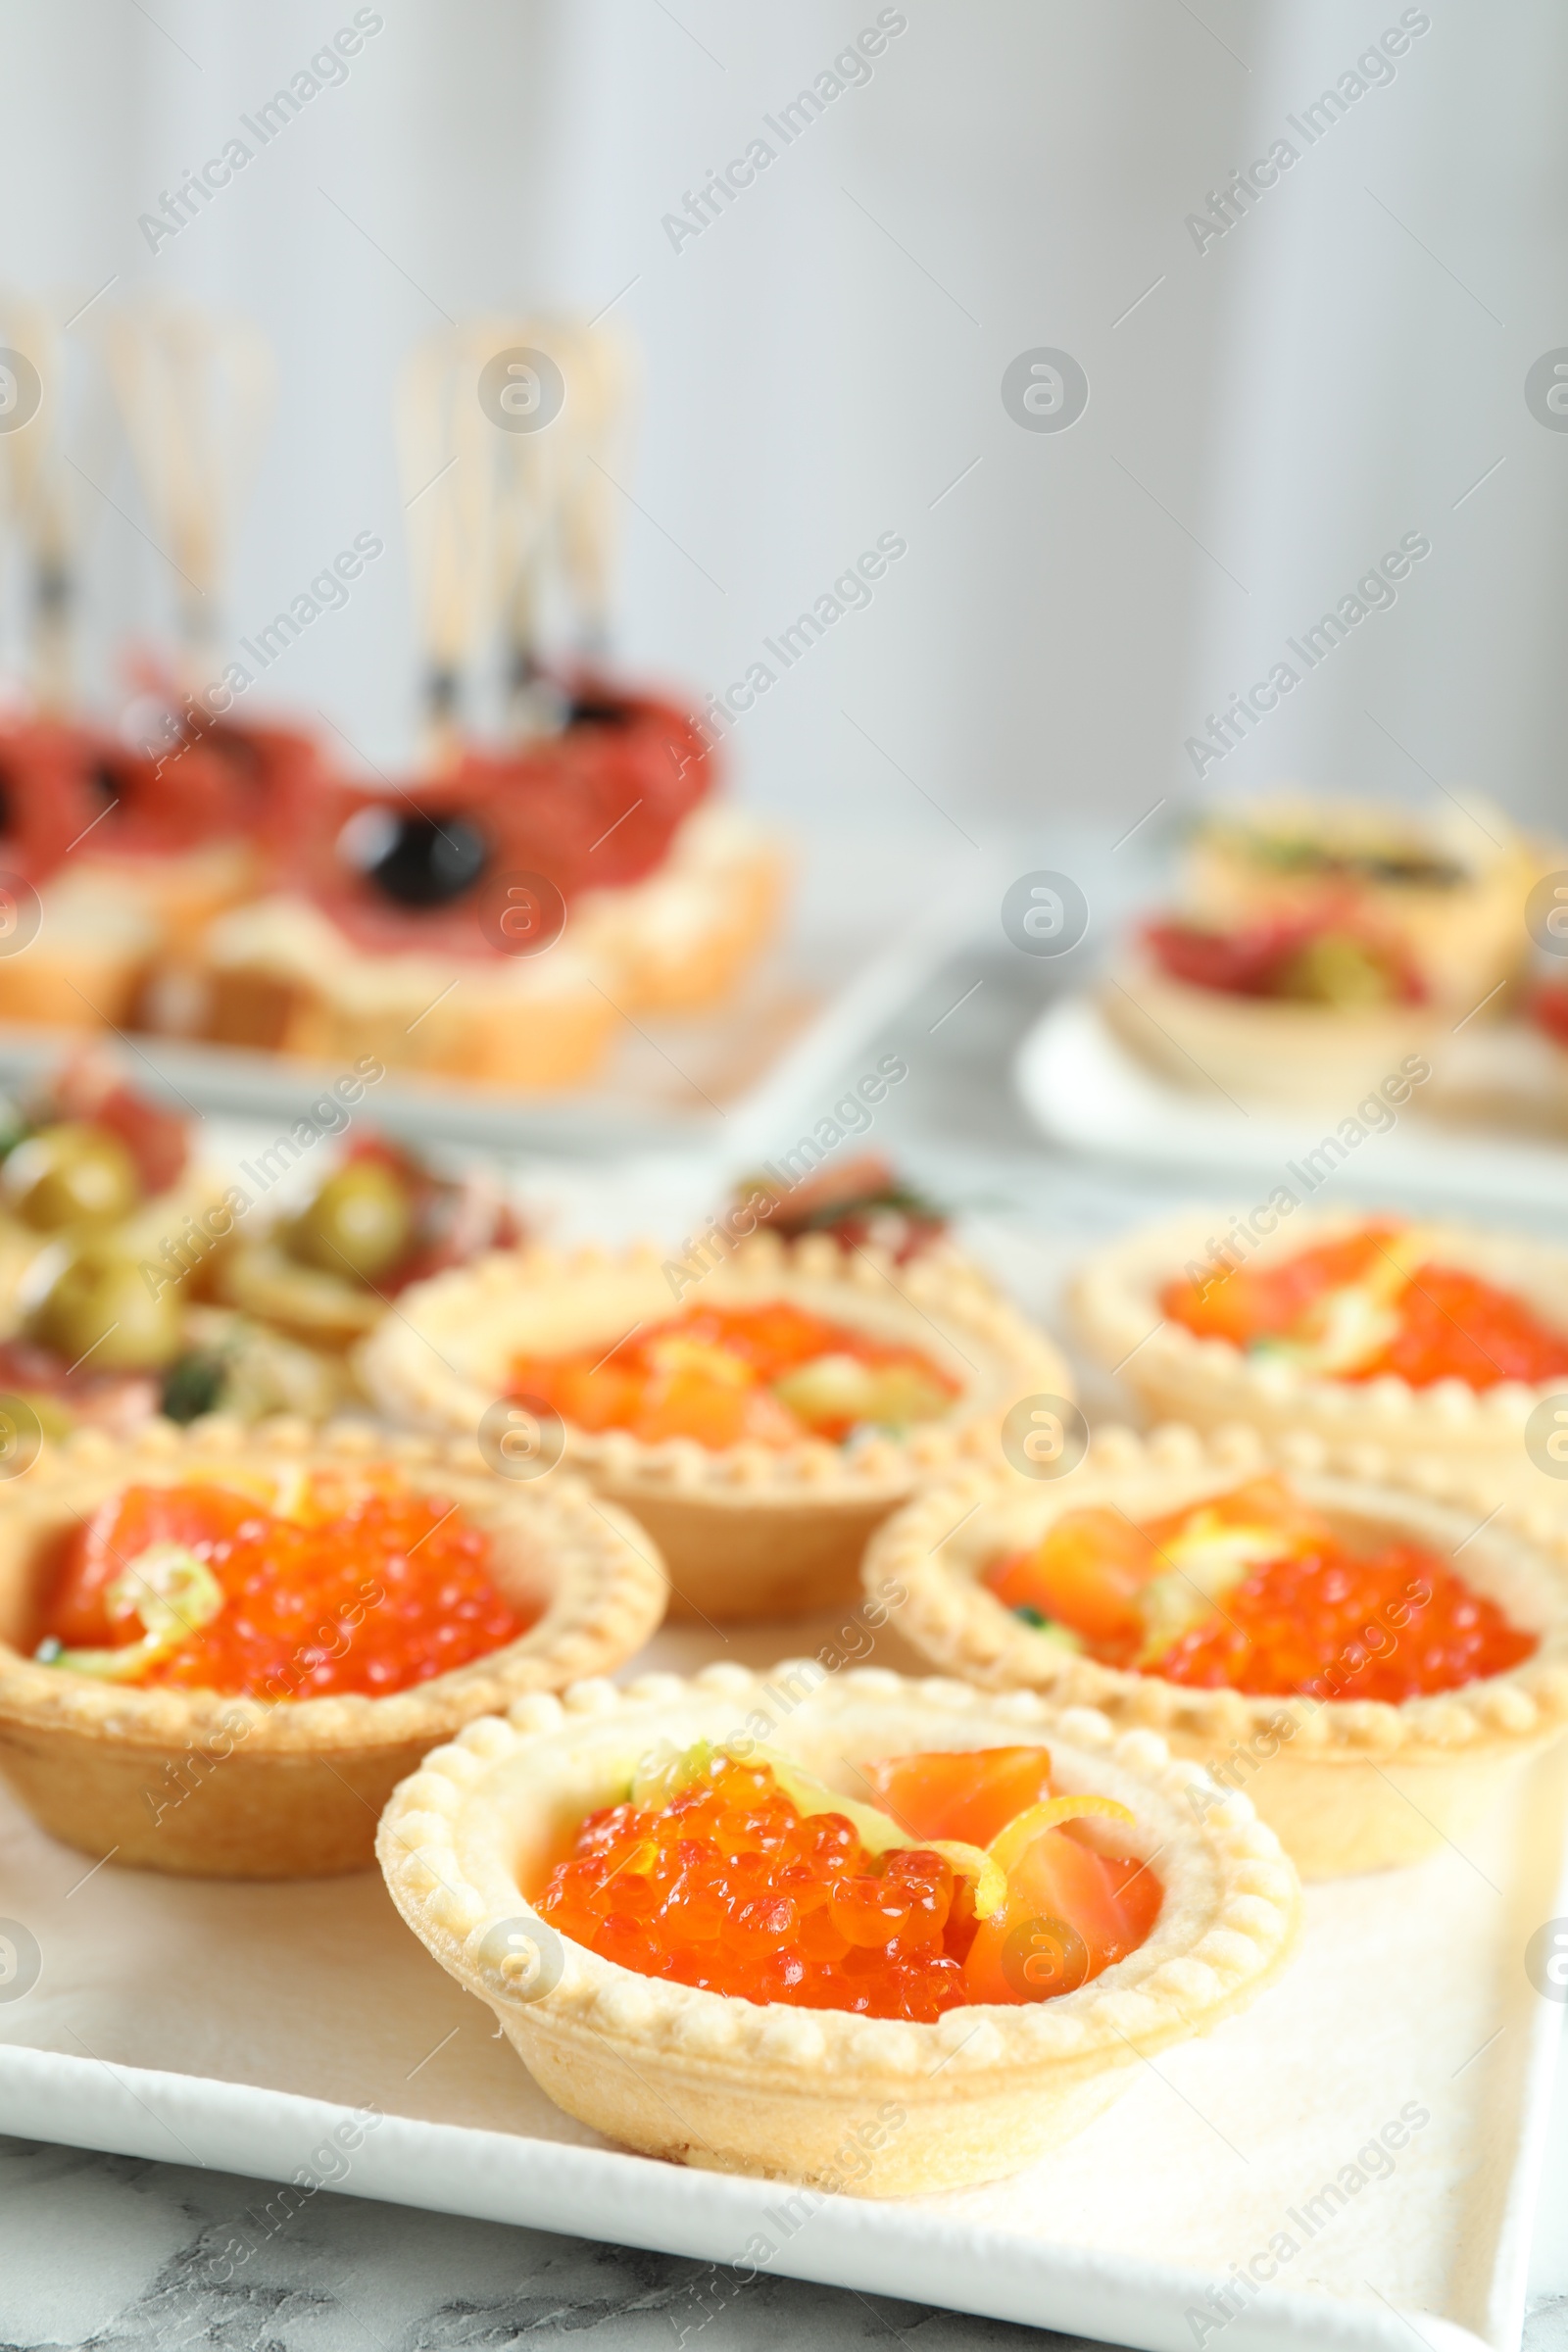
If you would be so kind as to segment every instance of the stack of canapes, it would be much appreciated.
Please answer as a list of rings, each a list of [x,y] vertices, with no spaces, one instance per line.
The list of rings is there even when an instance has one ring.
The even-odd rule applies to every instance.
[[[1383,806],[1282,799],[1203,819],[1189,842],[1175,912],[1148,924],[1103,994],[1104,1010],[1119,1034],[1180,1085],[1282,1102],[1352,1101],[1392,1073],[1421,1065],[1427,1051],[1464,1016],[1496,1017],[1529,956],[1524,904],[1548,859],[1496,812],[1424,816]]]
[[[243,727],[187,710],[157,756],[49,720],[0,734],[0,885],[16,903],[0,958],[0,1018],[79,1028],[131,1027],[350,1063],[373,1054],[386,1063],[495,1085],[537,1089],[578,1084],[599,1070],[623,1015],[698,1012],[731,998],[775,929],[787,871],[778,842],[743,813],[713,800],[714,756],[694,720],[663,699],[580,677],[563,703],[564,726],[504,754],[466,753],[454,765],[393,792],[336,776],[311,740],[286,728]]]
[[[79,1029],[144,1025],[155,1016],[158,995],[184,967],[197,940],[218,914],[268,886],[282,807],[318,774],[319,759],[312,740],[291,730],[213,721],[190,708],[171,714],[160,749],[141,750],[95,729],[38,717],[0,735],[0,865],[36,894],[38,919],[24,926],[30,935],[0,958],[0,1018]]]
[[[187,1023],[213,1041],[350,1062],[368,1052],[394,1065],[526,1090],[575,1085],[598,1071],[623,1013],[697,1010],[727,999],[771,933],[785,874],[777,845],[742,814],[710,803],[715,760],[694,720],[661,698],[581,679],[564,703],[564,726],[500,755],[467,751],[452,764],[393,792],[337,778],[301,780],[271,890],[211,925],[193,961]]]
[[[515,1468],[562,1456],[648,1528],[668,1564],[675,1609],[714,1622],[795,1615],[851,1597],[870,1531],[937,1466],[995,1447],[1001,1421],[1021,1396],[1069,1394],[1070,1380],[1058,1352],[952,1249],[932,1250],[900,1266],[884,1250],[843,1246],[827,1231],[787,1243],[764,1229],[736,1242],[717,1232],[711,1256],[675,1261],[651,1249],[619,1255],[504,1252],[408,1291],[358,1352],[358,1372],[370,1398],[390,1421],[451,1434],[516,1424],[498,1440]]]

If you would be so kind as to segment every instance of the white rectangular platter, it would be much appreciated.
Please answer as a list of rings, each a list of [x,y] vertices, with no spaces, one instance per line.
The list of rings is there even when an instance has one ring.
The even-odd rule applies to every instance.
[[[709,1152],[738,1168],[829,1111],[828,1090],[887,1017],[912,995],[972,925],[994,878],[990,856],[978,850],[937,862],[926,846],[842,830],[816,833],[803,851],[782,934],[733,999],[706,1013],[688,1016],[624,1015],[606,1070],[582,1088],[524,1096],[393,1070],[375,1090],[373,1119],[392,1134],[501,1150],[602,1154],[641,1148]],[[130,1079],[163,1090],[196,1111],[289,1124],[340,1074],[337,1068],[287,1056],[138,1034],[121,1036],[114,1048]],[[0,1023],[0,1086],[53,1066],[73,1033]]]
[[[1302,1949],[1289,1973],[1250,2013],[1136,2070],[1126,2094],[1079,2139],[1013,2180],[929,2199],[872,2203],[660,2164],[616,2150],[544,2100],[481,2005],[460,1991],[402,1928],[375,1876],[291,1886],[183,1883],[99,1866],[50,1842],[0,1799],[0,1919],[22,1920],[41,1947],[41,1975],[24,1997],[0,2001],[0,2130],[285,2181],[303,2167],[351,2193],[760,2268],[1169,2352],[1223,2339],[1227,2352],[1269,2346],[1446,2352],[1517,2346],[1561,2010],[1531,1989],[1522,1955],[1535,1929],[1568,1909],[1561,1883],[1568,1760],[1549,1759],[1469,1843],[1409,1872],[1309,1889]],[[828,1642],[858,1653],[864,1628],[821,1623],[731,1634],[722,1653],[756,1665]],[[720,1638],[702,1630],[662,1634],[634,1666],[690,1668],[713,1655]],[[216,2278],[270,2229],[260,2201],[213,2243]],[[1385,2127],[1423,2113],[1396,2155],[1370,2152]],[[877,1660],[912,1664],[892,1632],[878,1636]],[[1248,2267],[1277,2275],[1252,2297],[1234,2286]],[[338,2128],[354,2149],[324,2164],[318,2152]],[[1210,2300],[1229,2283],[1232,2319]]]
[[[1282,1180],[1288,1165],[1316,1153],[1354,1104],[1348,1101],[1320,1110],[1256,1102],[1244,1109],[1213,1087],[1185,1089],[1145,1064],[1115,1033],[1091,996],[1074,994],[1055,1001],[1023,1040],[1015,1058],[1013,1078],[1035,1126],[1059,1146],[1166,1173],[1206,1172]],[[1430,1080],[1387,1132],[1371,1132],[1335,1172],[1359,1189],[1418,1200],[1457,1197],[1497,1206],[1559,1211],[1568,1196],[1568,1105],[1544,1041],[1517,1024],[1474,1028],[1447,1042]]]

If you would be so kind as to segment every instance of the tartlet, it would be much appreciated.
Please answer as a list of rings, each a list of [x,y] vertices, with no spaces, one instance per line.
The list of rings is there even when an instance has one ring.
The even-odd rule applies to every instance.
[[[1277,1191],[1265,1211],[1276,1220],[1268,1231],[1255,1210],[1256,1237],[1225,1209],[1194,1210],[1137,1231],[1091,1256],[1072,1287],[1071,1309],[1089,1351],[1132,1388],[1152,1419],[1186,1421],[1205,1431],[1242,1421],[1275,1437],[1306,1429],[1342,1446],[1360,1441],[1399,1459],[1460,1457],[1496,1475],[1498,1494],[1568,1504],[1568,1485],[1544,1478],[1526,1450],[1526,1425],[1532,1413],[1566,1384],[1503,1381],[1480,1391],[1455,1378],[1417,1387],[1394,1373],[1359,1382],[1307,1371],[1279,1354],[1254,1355],[1222,1339],[1201,1337],[1164,1316],[1158,1299],[1167,1282],[1224,1270],[1218,1251],[1229,1247],[1237,1263],[1262,1268],[1373,1222],[1363,1210],[1314,1211],[1286,1205]],[[1521,1297],[1568,1342],[1568,1252],[1536,1238],[1422,1220],[1420,1230],[1443,1260]]]
[[[1224,927],[1251,921],[1351,912],[1377,923],[1406,948],[1436,1003],[1467,1012],[1521,970],[1529,951],[1522,920],[1525,896],[1551,859],[1546,850],[1518,834],[1501,811],[1484,803],[1485,819],[1456,807],[1430,811],[1347,800],[1318,800],[1282,793],[1207,818],[1197,830],[1185,855],[1182,897],[1191,914]]]
[[[318,1430],[282,1421],[247,1431],[214,1418],[181,1433],[160,1421],[121,1446],[92,1431],[43,1450],[30,1470],[0,1487],[0,1772],[46,1832],[93,1857],[184,1875],[247,1878],[324,1876],[368,1866],[377,1813],[394,1786],[431,1746],[524,1692],[554,1690],[585,1673],[616,1667],[640,1647],[663,1615],[665,1580],[643,1536],[566,1478],[542,1491],[509,1486],[487,1474],[474,1446],[386,1440],[360,1426]],[[26,1638],[36,1577],[54,1540],[125,1484],[172,1484],[194,1476],[345,1468],[390,1460],[410,1485],[449,1496],[495,1542],[498,1587],[544,1606],[522,1638],[459,1668],[386,1696],[348,1694],[269,1703],[196,1690],[118,1685],[33,1661],[9,1643]]]
[[[1154,1728],[1177,1754],[1201,1761],[1222,1784],[1244,1788],[1307,1879],[1362,1872],[1420,1860],[1475,1824],[1523,1762],[1568,1729],[1568,1539],[1544,1516],[1498,1514],[1492,1487],[1436,1464],[1417,1480],[1375,1456],[1350,1462],[1306,1432],[1274,1446],[1241,1426],[1203,1437],[1176,1423],[1141,1440],[1125,1429],[1097,1430],[1089,1456],[1076,1471],[1050,1485],[971,1471],[930,1487],[886,1524],[868,1549],[862,1574],[869,1594],[901,1593],[898,1629],[937,1664],[988,1689],[1036,1688],[1059,1705],[1094,1705],[1117,1725]],[[1137,1524],[1229,1490],[1264,1466],[1283,1463],[1302,1499],[1349,1525],[1415,1539],[1446,1558],[1461,1545],[1464,1581],[1500,1602],[1513,1623],[1541,1638],[1535,1653],[1509,1671],[1396,1706],[1383,1701],[1247,1694],[1172,1682],[1075,1653],[1008,1608],[978,1580],[990,1561],[1039,1538],[1061,1512],[1102,1502]]]
[[[1361,1006],[1296,1002],[1192,985],[1161,970],[1151,956],[1132,954],[1100,993],[1102,1009],[1114,1031],[1141,1055],[1187,1091],[1217,1092],[1230,1098],[1306,1106],[1350,1104],[1416,1060],[1423,1063],[1438,1029],[1438,1016],[1429,1003],[1397,1003]]]
[[[717,1622],[795,1615],[853,1596],[860,1554],[872,1530],[925,1476],[966,1454],[995,1453],[1005,1413],[1028,1396],[1071,1396],[1070,1375],[1054,1347],[1001,1298],[983,1275],[944,1249],[903,1267],[872,1249],[844,1253],[829,1235],[811,1235],[792,1245],[759,1232],[700,1279],[697,1300],[722,1304],[784,1298],[880,1338],[916,1347],[959,1385],[946,1417],[843,1448],[812,1437],[785,1446],[744,1444],[710,1451],[687,1437],[646,1445],[622,1429],[591,1434],[565,1423],[560,1432],[564,1463],[585,1473],[598,1493],[625,1506],[650,1531],[669,1569],[673,1612]],[[524,1349],[563,1351],[601,1339],[607,1353],[633,1329],[670,1314],[673,1289],[658,1250],[648,1247],[615,1258],[594,1250],[567,1258],[541,1251],[501,1253],[409,1290],[357,1353],[358,1374],[372,1401],[395,1423],[470,1434],[508,1392],[512,1359]]]
[[[857,1669],[825,1682],[812,1661],[792,1661],[764,1679],[722,1664],[689,1681],[654,1674],[620,1691],[600,1681],[514,1704],[508,1717],[472,1724],[397,1790],[382,1819],[377,1847],[394,1902],[443,1967],[489,2006],[541,2087],[565,2111],[633,2148],[676,2162],[884,2196],[945,2188],[1014,2173],[1093,2120],[1127,2083],[1135,2061],[1215,2026],[1260,1991],[1289,1956],[1299,1908],[1296,1874],[1245,1796],[1216,1794],[1198,1766],[1171,1762],[1164,1741],[1145,1729],[1119,1734],[1094,1709],[1055,1710],[1029,1691],[989,1698],[959,1683],[908,1681],[879,1669]],[[849,1761],[919,1748],[980,1748],[1032,1739],[1050,1743],[1054,1780],[1125,1803],[1137,1828],[1118,1832],[1123,1849],[1157,1857],[1164,1904],[1146,1942],[1081,1989],[1034,2005],[959,2007],[930,2026],[734,1998],[637,1974],[552,1933],[527,1900],[569,1826],[614,1794],[639,1757],[662,1743],[759,1736],[759,1720],[789,1755],[834,1786],[847,1784]]]

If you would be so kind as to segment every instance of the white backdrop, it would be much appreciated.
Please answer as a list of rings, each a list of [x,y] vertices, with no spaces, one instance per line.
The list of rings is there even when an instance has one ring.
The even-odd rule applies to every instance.
[[[763,127],[880,14],[867,0],[767,11],[745,0],[383,0],[362,50],[189,225],[151,252],[136,220],[355,17],[346,0],[6,0],[0,7],[0,277],[24,290],[107,288],[71,333],[79,342],[125,291],[161,284],[252,314],[279,353],[280,411],[235,563],[232,628],[251,634],[359,531],[377,532],[389,552],[257,685],[254,703],[324,713],[378,764],[409,753],[416,688],[389,404],[399,359],[440,317],[516,301],[613,309],[645,347],[648,386],[627,517],[620,651],[701,695],[731,680],[881,532],[905,537],[908,553],[736,727],[736,769],[754,799],[927,830],[1093,812],[1117,829],[1197,786],[1185,741],[1409,530],[1430,536],[1432,555],[1240,749],[1207,769],[1210,788],[1290,775],[1361,788],[1484,790],[1536,814],[1560,802],[1557,692],[1568,441],[1526,411],[1525,369],[1568,335],[1562,119],[1568,25],[1547,0],[1402,9],[1393,1],[903,0],[882,54],[788,145]],[[93,528],[92,697],[114,701],[116,642],[168,627],[170,583],[122,445],[109,433],[81,444]],[[999,391],[1007,362],[1034,347],[1064,348],[1088,372],[1088,411],[1063,433],[1020,430]],[[1311,148],[1283,127],[1404,14],[1431,24]],[[1200,252],[1186,218],[1282,133],[1302,151],[1246,218]],[[702,234],[672,242],[662,217],[760,134],[777,157]]]

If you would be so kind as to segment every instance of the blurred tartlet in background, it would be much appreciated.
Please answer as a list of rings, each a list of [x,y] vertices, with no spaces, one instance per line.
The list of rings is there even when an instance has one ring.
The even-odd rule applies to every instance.
[[[1281,799],[1201,819],[1187,848],[1172,912],[1144,924],[1103,993],[1105,1016],[1138,1053],[1188,1088],[1211,1085],[1233,1096],[1301,1102],[1354,1097],[1468,1016],[1495,1017],[1527,964],[1524,904],[1547,858],[1494,810],[1482,818],[1428,816],[1381,806]]]
[[[1521,835],[1502,812],[1484,802],[1467,810],[1421,812],[1380,804],[1280,795],[1232,811],[1214,811],[1199,824],[1187,848],[1181,882],[1182,906],[1193,925],[1226,933],[1276,924],[1317,936],[1339,932],[1384,945],[1431,1002],[1463,1013],[1523,970],[1529,944],[1521,935],[1523,901],[1549,861],[1542,848]],[[1330,981],[1326,1002],[1365,1002],[1357,993],[1337,996]]]
[[[948,1214],[900,1176],[891,1161],[879,1153],[864,1153],[831,1164],[788,1187],[770,1172],[746,1178],[736,1187],[735,1204],[756,1209],[758,1221],[787,1242],[814,1233],[826,1233],[847,1252],[869,1247],[886,1254],[893,1264],[903,1264],[946,1239],[949,1228]]]

